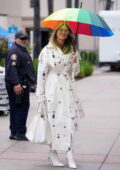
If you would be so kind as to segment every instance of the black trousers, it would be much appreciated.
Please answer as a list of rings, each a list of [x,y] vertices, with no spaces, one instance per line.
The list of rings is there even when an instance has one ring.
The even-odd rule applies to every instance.
[[[28,113],[30,102],[30,96],[29,98],[30,94],[30,88],[29,86],[25,88],[22,96],[21,103],[21,104],[16,103],[16,99],[17,95],[15,94],[13,89],[13,85],[12,85],[8,83],[6,83],[6,88],[8,93],[10,109],[10,127],[11,133],[12,133],[19,136],[20,135],[25,135],[27,128],[26,129],[26,124]]]

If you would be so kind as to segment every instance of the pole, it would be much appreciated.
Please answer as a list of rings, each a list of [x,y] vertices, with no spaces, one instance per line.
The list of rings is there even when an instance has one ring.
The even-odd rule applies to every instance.
[[[34,0],[34,35],[33,33],[34,37],[34,43],[33,56],[34,58],[38,58],[40,52],[41,46],[41,37],[40,22],[40,4],[39,0]]]
[[[106,0],[106,10],[110,10],[112,5],[112,1],[110,0]]]
[[[48,14],[49,16],[52,12],[53,14],[53,0],[48,0]]]
[[[66,6],[67,8],[71,8],[72,6],[72,0],[66,0]]]
[[[79,44],[78,37],[79,36],[75,35],[75,42],[78,49]],[[75,0],[74,6],[75,8],[79,8],[79,0]]]
[[[52,12],[53,14],[53,0],[49,0],[47,1],[48,5],[48,14],[49,16]],[[53,33],[52,32],[52,30],[49,30],[49,34]]]
[[[31,57],[33,61],[33,30],[31,30],[30,33],[30,43],[31,53]]]
[[[77,35],[79,23],[77,23],[77,26],[75,36],[75,41],[78,47],[78,40]],[[82,1],[80,4],[80,8],[82,8]],[[80,10],[80,9],[79,8],[79,10]],[[78,16],[79,18],[79,15]],[[75,48],[75,47],[74,46],[74,48]]]
[[[75,3],[74,7],[75,5],[75,8],[78,8],[79,6],[79,0],[75,0],[74,4]]]
[[[82,3],[83,5],[82,1],[80,4],[80,8],[82,8]]]

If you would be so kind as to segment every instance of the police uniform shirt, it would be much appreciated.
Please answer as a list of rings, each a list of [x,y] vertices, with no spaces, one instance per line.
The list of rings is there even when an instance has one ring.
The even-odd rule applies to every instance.
[[[16,85],[24,81],[25,81],[29,84],[34,84],[36,82],[35,77],[33,63],[31,58],[25,47],[20,46],[20,45],[15,42],[13,46],[8,50],[6,57],[6,67],[5,78],[6,82],[10,83],[14,85]]]

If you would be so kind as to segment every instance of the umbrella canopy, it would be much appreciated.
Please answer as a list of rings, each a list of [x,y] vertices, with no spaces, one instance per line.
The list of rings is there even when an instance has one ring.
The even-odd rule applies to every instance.
[[[45,20],[42,21],[42,25],[51,29],[55,29],[59,23],[64,22],[68,24],[71,29],[73,33],[78,34],[83,34],[91,36],[102,36],[100,37],[108,36],[112,36],[113,34],[113,33],[105,21],[97,14],[90,11],[85,10],[80,8],[66,8],[57,11],[48,16]]]
[[[7,31],[0,26],[0,39],[4,38],[8,38],[9,35]]]

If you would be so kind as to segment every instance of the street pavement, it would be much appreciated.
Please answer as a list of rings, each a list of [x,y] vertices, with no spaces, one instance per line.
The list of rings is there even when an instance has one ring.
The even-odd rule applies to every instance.
[[[82,104],[84,110],[86,115],[84,119],[81,119],[80,124],[79,145],[78,152],[75,153],[75,158],[78,170],[120,170],[120,72],[110,72],[108,67],[103,67],[96,70],[92,76],[76,81],[76,89]],[[48,146],[38,144],[34,144],[27,141],[17,141],[9,140],[9,116],[0,116],[0,170],[57,170],[61,169],[68,170],[65,154],[61,152],[59,154],[60,160],[65,164],[65,168],[52,167],[50,162],[48,160]],[[31,105],[27,125],[27,127],[30,123],[34,114],[36,113],[37,107],[37,99],[34,93],[31,93]]]

